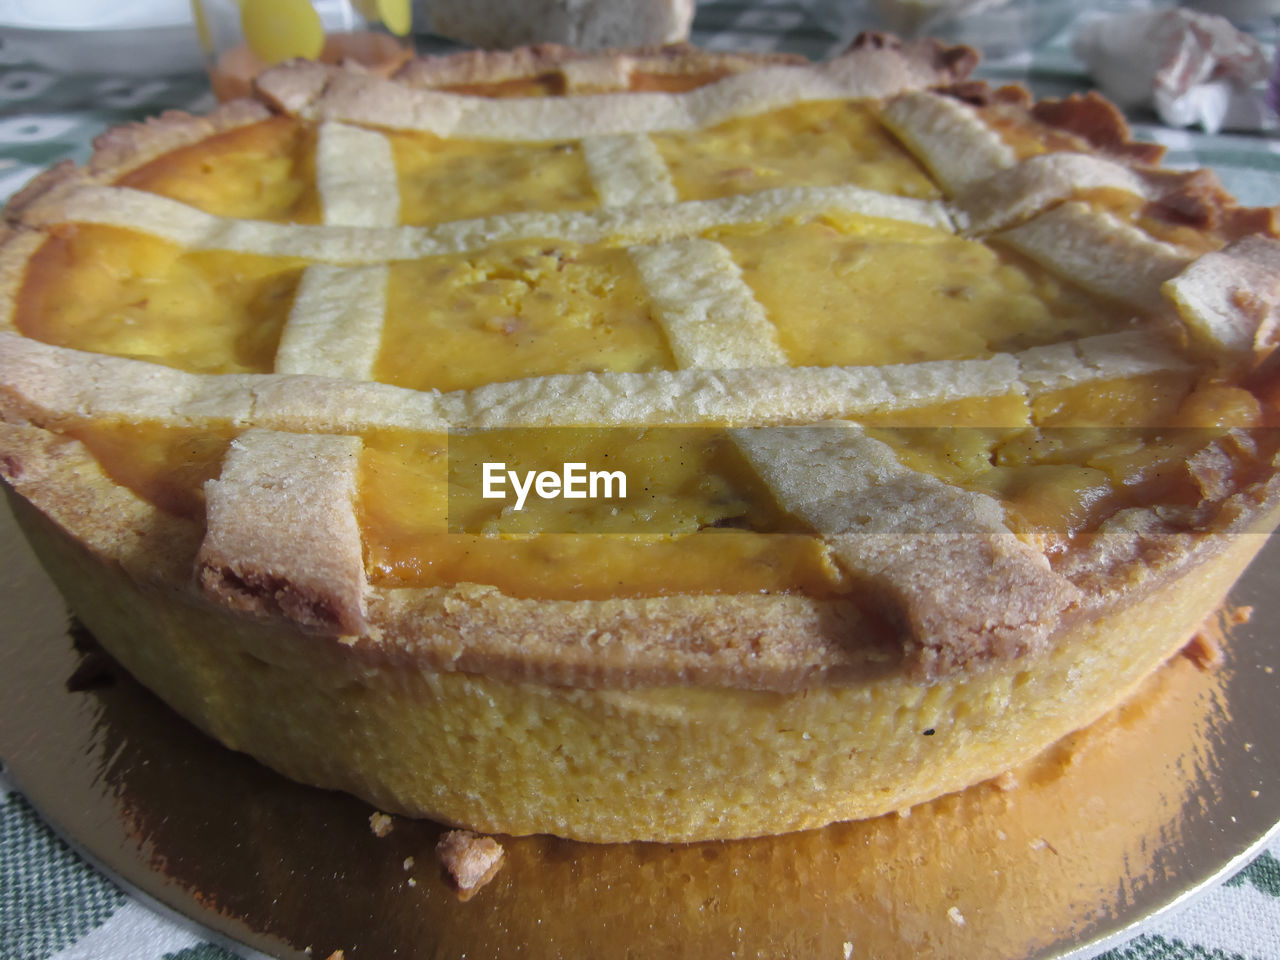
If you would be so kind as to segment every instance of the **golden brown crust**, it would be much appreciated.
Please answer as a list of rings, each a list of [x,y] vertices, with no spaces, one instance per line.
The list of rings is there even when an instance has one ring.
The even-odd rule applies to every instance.
[[[371,596],[369,617],[379,642],[367,652],[376,657],[403,657],[437,668],[568,686],[628,688],[677,684],[724,685],[789,692],[812,686],[878,675],[901,662],[901,646],[880,625],[864,616],[852,601],[819,601],[802,597],[743,595],[699,595],[583,601],[554,601],[509,597],[492,587],[464,583],[454,588],[378,590]]]
[[[126,174],[173,150],[203,141],[211,136],[267,119],[272,113],[263,105],[251,100],[239,100],[222,105],[211,114],[198,116],[179,111],[167,111],[159,117],[110,129],[94,140],[94,155],[86,167],[80,168],[70,161],[63,161],[35,178],[13,197],[4,208],[4,221],[18,224],[38,207],[55,204],[73,188],[97,184],[111,184]]]
[[[1006,85],[996,88],[992,87],[988,81],[975,79],[963,81],[938,87],[936,92],[973,106],[987,106],[998,103],[1026,110],[1031,108],[1033,100],[1030,90],[1020,85]]]
[[[1074,94],[1062,100],[1045,100],[1031,106],[1032,117],[1051,127],[1057,128],[1079,137],[1094,148],[1108,154],[1119,156],[1136,163],[1148,165],[1158,164],[1165,154],[1165,148],[1155,143],[1134,141],[1124,116],[1111,102],[1095,92],[1091,91],[1085,95]]]
[[[906,664],[922,682],[982,668],[983,664],[1030,659],[1044,652],[1089,603],[1075,585],[1052,569],[1042,555],[1010,534],[984,536],[972,533],[892,538],[875,581],[881,594],[878,605],[890,607],[889,619],[905,636]]]
[[[411,87],[422,89],[438,89],[459,86],[498,84],[514,80],[538,79],[553,73],[558,79],[549,82],[549,92],[577,92],[570,81],[573,76],[615,77],[618,83],[614,90],[627,90],[633,73],[722,76],[768,64],[801,64],[806,62],[802,56],[786,54],[729,54],[709,53],[687,43],[619,50],[583,51],[556,44],[540,44],[511,50],[471,50],[456,54],[417,57],[398,71],[394,79]],[[592,92],[602,92],[606,87],[593,85]]]
[[[27,210],[43,197],[57,190],[69,180],[80,181],[85,173],[70,160],[64,160],[33,178],[23,188],[10,198],[4,209],[4,218],[7,223],[18,224]]]
[[[684,43],[624,50],[583,51],[555,44],[542,44],[508,50],[473,50],[447,55],[423,55],[410,60],[391,77],[395,88],[428,91],[450,91],[481,94],[499,92],[503,85],[525,81],[542,85],[543,92],[553,95],[626,91],[644,75],[689,76],[707,81],[767,65],[799,65],[807,62],[803,56],[783,54],[713,54]],[[258,95],[277,110],[297,114],[324,96],[330,80],[348,75],[343,69],[302,61],[265,73],[255,85]]]
[[[100,175],[103,182],[108,182],[170,151],[202,141],[212,136],[255,123],[270,117],[270,111],[262,104],[252,100],[242,99],[223,104],[207,115],[194,115],[179,111],[166,111],[156,118],[109,129],[93,141],[94,153],[88,168],[90,173]]]
[[[503,84],[551,79],[545,92],[599,94],[648,91],[642,78],[654,75],[688,78],[702,100],[692,116],[677,110],[671,119],[678,125],[691,120],[734,116],[750,101],[786,103],[793,84],[822,79],[810,98],[828,99],[843,95],[877,97],[962,81],[977,62],[973,50],[929,41],[904,42],[883,35],[867,36],[836,59],[820,65],[770,55],[706,53],[679,46],[635,53],[617,50],[586,54],[551,45],[490,53],[471,52],[442,60],[423,58],[410,63],[391,80],[323,64],[296,62],[266,71],[256,80],[255,91],[277,111],[308,119],[324,119],[450,134],[468,105],[439,101],[440,91],[460,87],[463,93],[500,93]],[[734,88],[734,80],[759,68],[782,70],[753,88]],[[595,118],[602,131],[613,129],[643,131],[646,127],[628,125],[627,116]],[[628,106],[614,103],[608,112],[628,114]],[[647,120],[647,108],[637,106],[634,119]],[[480,136],[509,133],[500,126],[496,131],[485,128]],[[546,135],[552,138],[571,135],[552,128]]]
[[[869,678],[907,665],[921,679],[977,668],[982,662],[1022,658],[1031,653],[1024,630],[975,634],[967,641],[941,645],[935,640],[950,621],[944,600],[922,584],[920,596],[942,607],[912,607],[920,640],[907,646],[849,602],[819,602],[799,597],[715,596],[583,601],[522,600],[476,584],[436,590],[372,590],[368,598],[370,635],[350,649],[353,656],[569,686],[622,688],[687,683],[786,691]],[[104,563],[122,566],[144,587],[183,591],[201,533],[201,526],[162,514],[105,478],[83,446],[29,427],[0,425],[6,455],[0,462],[5,480],[58,524],[83,539]],[[1216,521],[1224,535],[1195,535],[1161,521],[1149,510],[1130,510],[1054,564],[1059,572],[1091,598],[1057,621],[1038,649],[1080,617],[1144,594],[1225,550],[1227,533],[1247,533],[1280,503],[1280,480],[1273,479],[1227,497]],[[863,593],[859,599],[889,609],[903,609],[887,595],[874,599]],[[928,624],[940,614],[947,623]]]
[[[0,475],[10,487],[44,512],[52,521],[81,540],[105,564],[125,570],[131,578],[148,589],[186,590],[189,583],[189,567],[202,534],[198,526],[158,510],[125,488],[111,481],[81,443],[24,423],[11,421],[9,411],[0,405],[0,471]]]
[[[996,88],[982,80],[966,80],[940,87],[938,92],[976,107],[1004,106],[1027,113],[1042,124],[1079,140],[1082,146],[1138,164],[1155,165],[1163,158],[1166,148],[1148,141],[1135,141],[1126,119],[1116,106],[1094,91],[1083,94],[1073,94],[1064,99],[1048,99],[1036,102],[1026,88],[1019,85],[1006,85]]]

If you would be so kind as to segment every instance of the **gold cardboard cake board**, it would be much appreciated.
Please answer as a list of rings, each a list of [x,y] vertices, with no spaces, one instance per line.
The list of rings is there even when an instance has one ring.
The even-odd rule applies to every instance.
[[[1255,608],[1251,621],[1231,628],[1224,666],[1204,671],[1181,655],[1151,678],[1132,701],[1005,778],[894,815],[785,836],[731,842],[590,845],[544,837],[502,838],[508,854],[499,875],[467,903],[458,902],[432,854],[440,825],[398,817],[382,839],[369,829],[370,806],[349,796],[298,785],[207,739],[75,634],[62,601],[32,559],[6,510],[0,512],[0,593],[9,623],[0,645],[0,756],[28,798],[61,833],[120,882],[235,940],[280,957],[324,958],[341,948],[347,958],[645,957],[944,958],[1051,958],[1119,934],[1238,865],[1264,841],[1280,816],[1280,677],[1273,669],[1280,543],[1270,543],[1233,594],[1233,603]]]

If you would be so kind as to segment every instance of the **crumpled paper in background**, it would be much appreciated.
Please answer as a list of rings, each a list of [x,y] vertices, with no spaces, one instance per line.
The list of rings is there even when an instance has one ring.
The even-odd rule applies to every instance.
[[[1199,126],[1211,134],[1223,129],[1264,131],[1280,129],[1280,120],[1265,104],[1264,89],[1269,64],[1261,44],[1220,16],[1171,8],[1111,16],[1086,23],[1077,31],[1071,47],[1075,56],[1084,62],[1101,90],[1123,107],[1152,106],[1165,124],[1177,127]]]

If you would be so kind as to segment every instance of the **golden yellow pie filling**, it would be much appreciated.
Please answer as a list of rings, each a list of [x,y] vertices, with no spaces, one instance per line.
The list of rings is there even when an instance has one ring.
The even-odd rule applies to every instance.
[[[135,590],[131,561],[100,566],[101,544],[66,533],[80,507],[17,509],[76,612],[129,669],[213,735],[300,780],[349,789],[383,807],[501,832],[551,832],[589,840],[692,839],[788,831],[894,810],[999,773],[1109,708],[1185,641],[1261,544],[1256,532],[1274,520],[1269,484],[1278,450],[1262,355],[1246,366],[1192,351],[1178,311],[1158,291],[1236,241],[1241,228],[1172,217],[1137,165],[1091,173],[1064,195],[1018,166],[1061,153],[1094,154],[1088,142],[1009,103],[974,109],[935,93],[816,95],[745,109],[731,71],[657,75],[635,68],[628,93],[561,97],[559,73],[396,93],[364,120],[290,105],[195,139],[68,197],[23,265],[6,333],[31,344],[167,369],[173,401],[139,406],[125,382],[56,410],[35,390],[8,414],[31,462],[57,448],[80,480],[153,517],[127,536],[205,544],[174,562],[205,589]],[[951,652],[926,629],[961,594],[900,568],[902,544],[943,557],[972,521],[996,568],[1052,584],[1058,613],[1026,613],[1027,640],[1011,638],[998,614]],[[307,572],[260,575],[222,557],[219,538],[244,489],[317,527],[295,530]],[[489,497],[487,466],[505,483],[568,463],[625,476],[627,497]],[[1149,575],[1094,544],[1129,531],[1146,510],[1165,534],[1214,541],[1189,559],[1148,548]],[[956,171],[919,115],[940,116],[993,157],[989,171]],[[1135,278],[1089,259],[1090,242],[1057,231],[1094,230]],[[992,204],[1015,212],[995,228],[969,228]],[[545,128],[494,134],[524,117],[545,117]],[[335,512],[350,548],[325,548]],[[629,110],[634,127],[580,117]],[[296,495],[274,463],[301,464]],[[321,493],[329,474],[343,477],[351,496]],[[508,107],[520,96],[540,97],[523,116]],[[20,493],[35,467],[8,471]]]

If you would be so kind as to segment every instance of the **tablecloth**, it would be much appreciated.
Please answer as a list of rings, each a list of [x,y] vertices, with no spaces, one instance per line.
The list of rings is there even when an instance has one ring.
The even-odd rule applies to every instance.
[[[0,769],[0,960],[228,960],[259,956],[123,891],[74,852],[45,825]],[[12,194],[40,170],[64,158],[86,161],[92,138],[110,126],[176,108],[200,112],[214,105],[203,74],[140,78],[60,74],[16,61],[0,48],[0,200]],[[1155,919],[1124,944],[1099,954],[1099,960],[1277,960],[1280,956],[1280,838],[1273,838],[1256,859],[1230,879],[1200,894],[1176,912]],[[820,58],[839,52],[840,40],[821,26],[806,5],[792,0],[721,1],[699,4],[692,41],[709,49],[786,50]],[[1213,167],[1231,192],[1248,204],[1280,204],[1280,139],[1243,135],[1208,135],[1160,127],[1153,116],[1131,115],[1136,135],[1166,145],[1171,167]],[[1030,53],[983,66],[982,73],[996,82],[1025,82],[1039,96],[1059,96],[1088,88],[1090,81],[1069,51],[1070,26]],[[1083,3],[1081,17],[1095,16],[1125,6],[1120,0]],[[419,48],[435,51],[451,49],[449,41],[419,36]]]

